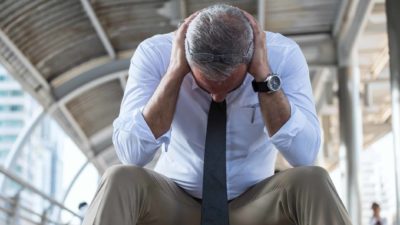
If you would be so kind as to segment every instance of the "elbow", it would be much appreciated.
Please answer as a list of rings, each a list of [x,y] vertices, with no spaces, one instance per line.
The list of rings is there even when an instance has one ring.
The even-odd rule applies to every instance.
[[[133,164],[131,157],[130,158],[126,148],[123,147],[126,146],[126,140],[123,140],[120,133],[120,129],[114,129],[112,140],[116,154],[119,160],[122,164],[128,165]]]
[[[295,167],[302,166],[309,166],[314,165],[319,152],[321,143],[321,139],[320,132],[316,131],[313,135],[309,135],[308,137],[298,137],[293,140],[290,147],[288,153],[289,151],[288,157],[286,157],[286,158],[291,165]]]
[[[319,134],[317,133],[314,138],[310,138],[311,140],[306,144],[302,150],[304,153],[295,164],[298,164],[292,166],[309,166],[314,165],[320,149],[321,142],[321,138]]]
[[[117,156],[121,163],[127,165],[133,165],[137,166],[142,167],[152,160],[152,157],[147,154],[142,150],[140,148],[141,144],[137,139],[128,133],[119,129],[114,129],[112,140]]]
[[[298,157],[296,160],[292,160],[292,162],[290,162],[291,165],[295,167],[304,166],[310,166],[314,165],[318,154],[319,149],[311,149],[308,151],[304,151],[307,153],[303,155]]]
[[[298,157],[287,158],[289,163],[294,167],[305,166],[310,166],[314,165],[318,154],[318,150],[316,149],[304,149],[304,150],[302,154],[297,156]],[[298,148],[297,150],[299,150]]]

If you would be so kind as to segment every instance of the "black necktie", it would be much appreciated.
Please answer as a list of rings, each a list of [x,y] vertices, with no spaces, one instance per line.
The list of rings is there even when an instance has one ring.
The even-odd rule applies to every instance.
[[[205,146],[204,163],[203,185],[202,204],[201,225],[229,225],[229,218],[226,181],[226,122],[227,118],[226,107],[226,101],[219,103],[212,101],[210,107],[209,111]]]

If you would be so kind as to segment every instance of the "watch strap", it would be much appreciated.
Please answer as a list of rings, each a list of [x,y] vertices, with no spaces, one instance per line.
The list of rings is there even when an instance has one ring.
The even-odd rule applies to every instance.
[[[266,83],[266,81],[261,82],[257,82],[254,80],[253,79],[252,84],[253,90],[256,92],[270,92],[271,90]]]

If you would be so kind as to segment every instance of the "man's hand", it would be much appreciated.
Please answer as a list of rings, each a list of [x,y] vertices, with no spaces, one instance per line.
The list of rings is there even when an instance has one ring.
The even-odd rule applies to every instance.
[[[170,62],[168,69],[169,71],[173,71],[176,75],[184,76],[191,71],[187,61],[185,53],[185,44],[186,34],[188,27],[190,23],[195,17],[198,13],[199,12],[195,12],[183,21],[183,22],[179,27],[174,33],[175,34],[174,41],[172,47]]]
[[[266,37],[265,33],[253,16],[245,11],[242,11],[248,19],[251,25],[253,30],[254,42],[254,51],[252,59],[249,65],[248,71],[255,79],[255,80],[259,82],[264,81],[271,72],[268,63],[268,59],[266,51]]]

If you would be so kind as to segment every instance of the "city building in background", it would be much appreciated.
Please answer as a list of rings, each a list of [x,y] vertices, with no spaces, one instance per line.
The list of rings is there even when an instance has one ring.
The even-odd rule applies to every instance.
[[[0,162],[4,161],[8,153],[11,149],[13,145],[16,140],[19,133],[23,128],[28,115],[25,107],[29,101],[27,96],[25,95],[20,86],[16,81],[14,81],[4,68],[0,66]]]
[[[53,119],[46,115],[39,122],[29,135],[17,159],[11,168],[12,173],[24,180],[29,181],[29,184],[45,193],[53,199],[60,200],[64,198],[65,190],[69,182],[64,180],[64,168],[71,169],[75,166],[66,165],[63,160],[64,154],[64,150],[72,154],[80,153],[78,149],[67,149],[71,144],[65,146],[66,142],[69,138]],[[0,66],[0,165],[4,163],[13,147],[18,137],[23,131],[37,111],[41,110],[41,106],[28,94],[24,92],[20,85],[12,78],[4,68]],[[50,203],[39,195],[35,195],[28,191],[22,191],[23,187],[19,184],[9,179],[3,179],[3,183],[0,183],[1,195],[14,198],[18,198],[20,204],[32,210],[32,211],[41,213],[45,212],[51,218],[55,218],[59,217],[59,211],[54,207],[50,207]],[[33,221],[41,219],[36,215],[20,211],[26,218]],[[10,215],[0,211],[0,224],[2,219],[5,221],[10,221]],[[22,219],[18,219],[18,224],[32,224]],[[8,204],[2,204],[3,207],[10,208]],[[66,162],[72,164],[80,162],[78,161]],[[97,177],[96,173],[91,176]]]
[[[59,198],[61,194],[62,168],[62,162],[59,157],[62,152],[62,146],[60,146],[64,137],[59,127],[48,117],[44,117],[37,127],[35,128],[25,144],[16,162],[10,170],[23,179],[28,180],[30,184],[42,190],[46,193],[55,198]],[[25,93],[20,86],[7,72],[4,68],[0,67],[0,162],[4,163],[9,153],[23,129],[30,121],[34,113],[41,108],[32,97]],[[28,192],[22,192],[18,194],[21,188],[18,184],[7,179],[1,186],[2,193],[8,196],[14,196],[20,198],[22,203],[28,206],[33,210],[40,211],[45,208],[47,203],[39,196],[35,196]]]

